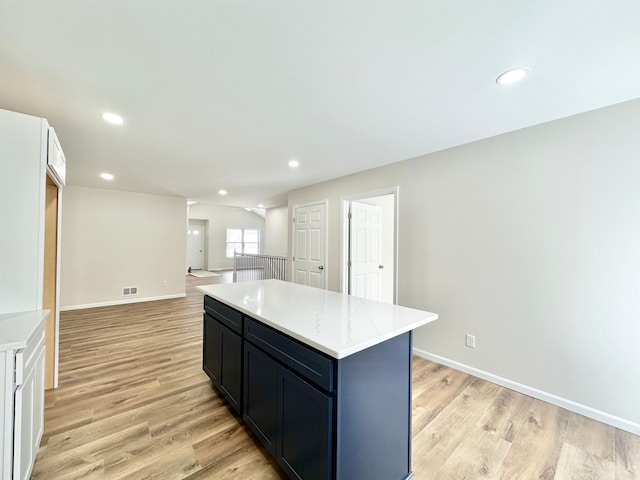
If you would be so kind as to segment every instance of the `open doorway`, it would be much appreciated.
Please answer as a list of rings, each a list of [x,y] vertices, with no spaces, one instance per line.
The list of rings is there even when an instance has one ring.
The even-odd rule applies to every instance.
[[[363,297],[388,303],[397,303],[397,187],[353,195],[342,199],[342,234],[341,289],[342,293]]]
[[[208,263],[207,254],[207,240],[208,220],[190,219],[189,218],[187,232],[187,266],[189,270],[207,270]]]

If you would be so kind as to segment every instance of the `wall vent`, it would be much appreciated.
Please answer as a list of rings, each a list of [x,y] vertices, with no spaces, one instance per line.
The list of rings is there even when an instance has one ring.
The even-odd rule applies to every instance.
[[[122,287],[122,296],[125,296],[138,295],[138,286],[133,286],[129,287]]]

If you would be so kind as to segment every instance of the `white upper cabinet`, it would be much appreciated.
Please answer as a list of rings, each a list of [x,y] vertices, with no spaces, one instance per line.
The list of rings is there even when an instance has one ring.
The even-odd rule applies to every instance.
[[[57,136],[53,127],[48,127],[48,145],[47,168],[50,175],[58,186],[59,187],[63,187],[66,182],[66,159]]]

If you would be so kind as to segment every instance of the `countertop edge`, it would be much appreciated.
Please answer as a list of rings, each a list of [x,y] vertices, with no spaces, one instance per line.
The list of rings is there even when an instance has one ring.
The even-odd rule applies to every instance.
[[[430,323],[438,319],[438,314],[420,310],[419,311],[425,313],[425,318],[417,321],[388,333],[366,341],[361,342],[338,351],[317,342],[276,322],[270,320],[259,315],[255,312],[248,310],[237,304],[230,301],[222,295],[216,295],[205,288],[213,285],[203,285],[195,287],[202,293],[223,303],[262,323],[303,343],[335,359],[341,359],[403,334]],[[417,310],[410,307],[398,306],[413,310]]]
[[[4,327],[0,335],[0,350],[1,352],[26,348],[28,342],[35,332],[38,326],[47,318],[50,312],[47,308],[41,310],[25,311],[0,314],[0,324]]]

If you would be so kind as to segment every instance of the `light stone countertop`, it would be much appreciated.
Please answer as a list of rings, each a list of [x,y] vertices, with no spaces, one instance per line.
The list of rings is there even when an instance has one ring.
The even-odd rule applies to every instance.
[[[0,314],[0,351],[18,350],[26,347],[28,341],[42,321],[46,319],[49,314],[49,310],[36,310],[32,311],[10,313]]]
[[[438,319],[438,314],[384,303],[278,280],[262,280],[258,281],[197,286],[203,293],[228,305],[263,323],[272,327],[336,359],[343,358]]]

